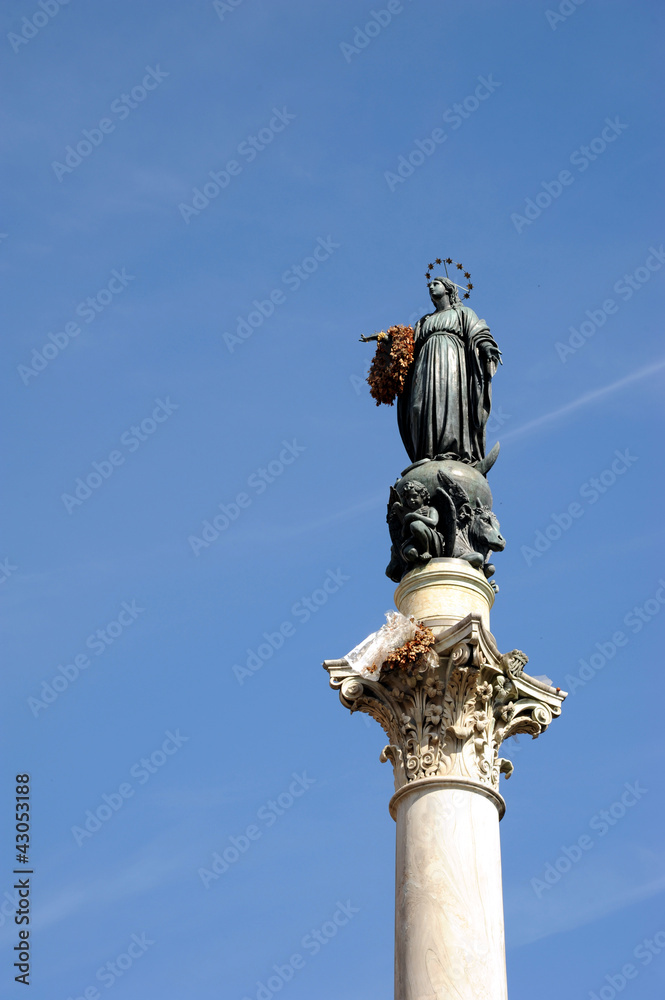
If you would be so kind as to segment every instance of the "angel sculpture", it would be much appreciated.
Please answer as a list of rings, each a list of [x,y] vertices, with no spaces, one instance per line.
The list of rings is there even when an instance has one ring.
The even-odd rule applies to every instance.
[[[391,562],[386,572],[389,577],[398,581],[404,573],[398,569],[402,565],[428,562],[433,557],[445,555],[445,538],[437,529],[441,517],[436,507],[430,505],[431,499],[429,491],[425,485],[415,479],[404,484],[401,495],[391,486],[391,490],[387,517],[392,541]],[[399,576],[392,575],[399,572]]]
[[[493,575],[495,568],[488,558],[490,551],[502,551],[506,541],[500,533],[498,520],[490,508],[477,500],[474,508],[462,485],[440,469],[437,474],[438,486],[432,496],[424,484],[416,480],[409,480],[402,485],[401,492],[391,486],[387,518],[392,542],[391,559],[385,574],[398,583],[404,574],[416,564],[428,562],[433,557],[449,557],[465,559],[488,578]]]

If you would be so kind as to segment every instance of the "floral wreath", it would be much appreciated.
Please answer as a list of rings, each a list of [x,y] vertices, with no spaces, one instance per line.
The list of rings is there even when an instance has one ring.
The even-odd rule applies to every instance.
[[[468,271],[464,271],[463,265],[461,263],[454,261],[450,258],[443,259],[441,258],[437,258],[434,263],[429,263],[426,275],[428,282],[430,281],[432,272],[435,264],[439,265],[443,263],[445,268],[447,278],[451,280],[448,275],[447,264],[455,264],[457,269],[462,270],[465,278],[470,279],[471,275]],[[473,284],[469,281],[466,285],[466,290],[463,295],[464,300],[470,298],[470,291],[474,288]],[[454,282],[457,288],[461,289],[465,287]]]

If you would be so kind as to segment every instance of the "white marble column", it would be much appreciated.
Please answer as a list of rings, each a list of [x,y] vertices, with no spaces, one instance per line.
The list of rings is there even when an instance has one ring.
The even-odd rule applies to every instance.
[[[397,824],[395,936],[395,1000],[444,1000],[507,1000],[499,825],[504,801],[493,791],[453,780],[431,778],[407,784],[394,796],[390,807]]]
[[[501,655],[489,628],[489,616],[495,594],[483,575],[462,559],[437,558],[407,574],[394,593],[398,610],[430,626],[436,637],[437,665],[415,670],[382,670],[377,679],[366,679],[355,672],[344,658],[323,663],[344,707],[373,715],[390,739],[380,758],[393,764],[396,789],[389,806],[397,827],[395,941],[395,1000],[503,1000],[507,998],[499,826],[506,805],[498,791],[500,773],[510,776],[513,764],[498,755],[502,741],[520,732],[538,736],[560,712],[565,693],[523,673],[527,658],[519,649]]]

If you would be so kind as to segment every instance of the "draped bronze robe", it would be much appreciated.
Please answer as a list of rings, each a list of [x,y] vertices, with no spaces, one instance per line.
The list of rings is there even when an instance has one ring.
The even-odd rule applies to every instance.
[[[440,455],[470,464],[485,458],[485,427],[491,408],[491,374],[483,351],[488,345],[499,351],[487,325],[469,307],[455,305],[450,309],[430,314],[420,319],[415,328],[414,358],[397,405],[398,424],[403,443],[412,462]]]

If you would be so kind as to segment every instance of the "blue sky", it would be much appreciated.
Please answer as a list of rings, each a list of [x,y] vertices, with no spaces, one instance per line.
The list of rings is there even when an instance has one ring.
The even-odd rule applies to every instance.
[[[661,183],[662,6],[651,0],[551,4],[532,2],[367,3],[241,2],[46,3],[7,1],[2,8],[4,212],[0,223],[6,333],[2,396],[5,405],[4,604],[3,784],[2,996],[14,996],[11,849],[14,775],[30,772],[33,798],[32,997],[57,1000],[84,996],[261,999],[260,985],[284,969],[283,998],[392,997],[394,827],[387,810],[393,775],[377,758],[385,740],[376,724],[342,710],[321,666],[377,628],[392,603],[385,508],[389,486],[407,464],[392,408],[376,408],[362,380],[372,352],[358,337],[427,312],[426,268],[432,257],[450,255],[472,272],[474,309],[486,319],[503,353],[489,435],[503,446],[489,480],[508,548],[498,556],[492,628],[501,649],[524,648],[532,671],[571,691],[562,716],[538,742],[522,737],[505,751],[516,763],[501,827],[510,997],[589,997],[633,965],[623,996],[651,1000],[665,985],[665,939],[660,684],[663,609],[661,414],[665,363],[658,306],[665,268]],[[566,869],[564,847],[576,861],[548,888],[539,888],[550,865]],[[235,846],[237,860],[209,879],[214,856]],[[87,815],[102,808],[98,830],[82,834]]]

